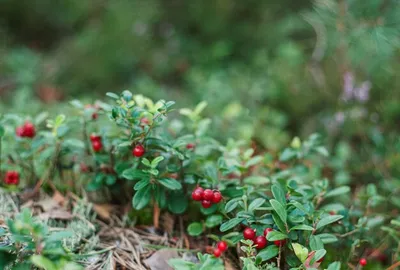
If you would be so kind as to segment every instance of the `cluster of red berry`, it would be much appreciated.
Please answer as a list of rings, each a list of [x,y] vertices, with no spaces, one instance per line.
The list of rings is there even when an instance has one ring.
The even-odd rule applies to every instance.
[[[27,122],[23,123],[25,124],[16,128],[16,135],[20,137],[24,137],[31,138],[35,137],[36,133],[36,131],[35,127],[32,123],[27,121]]]
[[[196,201],[201,201],[201,203],[204,208],[208,208],[212,206],[213,203],[218,203],[222,200],[222,196],[220,192],[218,190],[204,189],[200,187],[197,187],[192,193],[192,199]]]
[[[101,151],[103,147],[102,143],[101,136],[95,134],[91,134],[90,136],[90,140],[92,144],[93,151],[95,152],[99,152]]]
[[[221,241],[217,243],[216,247],[213,252],[214,256],[218,258],[219,257],[221,256],[223,252],[227,250],[228,246],[226,242],[225,241]]]
[[[19,183],[19,173],[16,171],[7,171],[5,175],[4,182],[5,184],[10,185],[18,185]]]
[[[256,246],[257,249],[261,249],[265,248],[267,244],[267,240],[266,238],[269,232],[273,231],[273,229],[271,228],[266,228],[264,231],[263,235],[259,236],[256,236],[256,230],[252,228],[248,227],[243,231],[243,237],[247,240],[252,240]],[[278,240],[274,241],[274,244],[279,247],[279,246],[283,246],[286,242],[285,238],[281,240]]]

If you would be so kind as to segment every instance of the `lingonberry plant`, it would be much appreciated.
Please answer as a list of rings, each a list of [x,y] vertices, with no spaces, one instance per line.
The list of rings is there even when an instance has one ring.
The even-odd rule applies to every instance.
[[[380,194],[381,187],[371,184],[362,189],[352,190],[350,186],[338,185],[337,178],[348,173],[340,151],[330,158],[320,135],[313,134],[303,141],[295,137],[289,146],[280,152],[262,148],[257,143],[229,138],[221,142],[210,136],[210,131],[213,126],[211,119],[203,116],[207,104],[203,101],[193,109],[174,110],[174,102],[162,100],[155,102],[145,97],[125,91],[120,95],[108,93],[111,103],[96,101],[94,105],[86,106],[77,100],[71,101],[76,113],[69,116],[60,115],[50,120],[47,114],[41,114],[33,118],[5,114],[0,120],[0,175],[7,190],[13,191],[33,186],[33,193],[41,187],[51,188],[55,186],[61,191],[70,190],[77,192],[84,186],[94,201],[100,199],[124,205],[129,204],[135,209],[134,215],[153,211],[153,225],[159,229],[160,212],[166,211],[183,216],[182,223],[187,222],[187,233],[207,248],[208,255],[199,255],[199,263],[173,259],[170,264],[177,269],[196,269],[223,268],[222,261],[236,253],[237,263],[242,269],[309,269],[321,267],[333,270],[345,265],[364,267],[375,267],[378,253],[385,253],[381,246],[376,247],[374,242],[381,238],[398,244],[398,232],[399,222],[395,212],[383,216],[379,211],[379,206],[386,201]]]
[[[34,218],[28,209],[24,209],[24,211],[15,217],[15,219],[7,221],[7,229],[0,230],[0,237],[2,245],[0,252],[0,269],[30,269],[34,266],[41,269],[51,270],[66,269],[71,269],[79,270],[84,268],[77,264],[73,260],[74,255],[67,252],[63,245],[63,239],[72,236],[72,232],[64,231],[49,232],[49,228],[43,223]]]

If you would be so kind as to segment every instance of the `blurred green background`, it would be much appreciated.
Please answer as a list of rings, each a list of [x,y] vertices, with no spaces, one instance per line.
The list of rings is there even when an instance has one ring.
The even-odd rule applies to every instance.
[[[108,91],[120,92],[125,89],[157,99],[177,100],[177,107],[192,106],[203,100],[208,102],[207,114],[216,118],[217,127],[221,117],[228,132],[219,136],[251,137],[267,148],[276,149],[287,143],[293,135],[305,135],[317,131],[326,135],[332,147],[342,140],[354,145],[359,153],[362,142],[369,146],[376,144],[391,145],[398,143],[400,116],[399,63],[400,29],[400,8],[396,0],[319,0],[315,1],[295,0],[209,0],[201,1],[171,0],[133,0],[103,1],[99,0],[29,1],[0,0],[0,112],[13,111],[29,114],[44,110],[67,110],[69,100],[79,98],[92,102]]]

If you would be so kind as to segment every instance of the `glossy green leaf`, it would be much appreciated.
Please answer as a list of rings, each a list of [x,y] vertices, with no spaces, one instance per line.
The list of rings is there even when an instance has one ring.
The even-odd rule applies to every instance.
[[[258,252],[257,257],[261,258],[262,261],[267,261],[277,256],[279,252],[279,248],[278,247],[274,245],[271,245]]]
[[[285,209],[283,205],[276,200],[275,199],[271,199],[270,202],[271,205],[278,215],[283,222],[284,223],[288,222],[287,221],[287,214]]]
[[[158,179],[158,182],[167,188],[171,190],[178,190],[182,189],[182,186],[180,182],[175,179],[171,178],[164,178],[162,179]]]
[[[286,195],[284,191],[280,185],[278,184],[273,184],[271,188],[272,193],[275,199],[283,205],[286,205]]]
[[[267,238],[268,241],[273,241],[280,240],[288,238],[288,236],[278,231],[272,231],[268,233]]]
[[[145,187],[150,184],[150,179],[148,178],[144,179],[143,179],[137,182],[134,187],[134,190],[139,190]]]
[[[215,227],[221,224],[223,220],[223,216],[222,215],[214,214],[216,215],[212,215],[208,216],[205,222],[206,227],[211,228]]]
[[[254,200],[249,204],[248,209],[249,211],[253,211],[260,207],[264,204],[266,200],[262,198],[258,198]]]
[[[138,210],[142,209],[146,206],[147,206],[150,201],[151,197],[151,185],[148,185],[143,188],[137,191],[134,196],[132,200],[133,207]]]
[[[199,236],[203,231],[203,225],[200,223],[198,222],[194,222],[190,224],[189,225],[187,229],[189,235],[194,236]]]
[[[329,191],[324,195],[324,199],[325,198],[333,197],[345,194],[349,192],[350,192],[350,187],[346,186],[343,186]]]
[[[224,232],[229,230],[233,228],[239,224],[245,219],[241,218],[235,217],[237,218],[233,218],[222,224],[221,223],[220,230],[222,232]]]
[[[317,230],[323,228],[325,226],[335,222],[343,218],[343,216],[341,215],[330,215],[321,219],[317,224],[316,228]]]

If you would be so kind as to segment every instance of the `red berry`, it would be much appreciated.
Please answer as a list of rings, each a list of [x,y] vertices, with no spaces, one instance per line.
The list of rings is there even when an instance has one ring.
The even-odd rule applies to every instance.
[[[141,118],[140,123],[143,125],[149,125],[149,120],[145,117],[143,118]]]
[[[36,132],[35,126],[30,122],[25,122],[24,126],[23,127],[23,135],[24,137],[33,138],[35,136]]]
[[[330,211],[329,214],[331,215],[335,215],[337,213],[334,211]]]
[[[178,173],[170,173],[169,176],[170,178],[177,179],[179,177]]]
[[[204,208],[210,208],[212,204],[212,202],[208,200],[203,200],[201,203]]]
[[[92,119],[95,120],[98,118],[98,114],[97,113],[93,113],[92,115]]]
[[[274,230],[271,228],[266,228],[264,231],[264,236],[267,237],[268,233]]]
[[[267,241],[265,237],[263,236],[257,236],[254,241],[254,242],[257,246],[255,247],[258,249],[262,249],[267,245]]]
[[[217,256],[217,258],[221,256],[222,255],[222,251],[220,249],[216,248],[217,249],[214,249],[213,253],[216,258]]]
[[[133,156],[138,157],[139,157],[143,156],[145,152],[145,148],[141,145],[136,145],[132,151]]]
[[[196,201],[201,201],[203,198],[203,191],[198,189],[195,189],[192,193],[192,199]]]
[[[88,166],[84,163],[82,163],[81,162],[80,167],[81,172],[88,172],[89,170]]]
[[[94,141],[93,140],[92,145],[94,152],[98,152],[101,151],[102,147],[102,142],[100,141]]]
[[[100,141],[101,140],[101,136],[94,134],[92,134],[90,135],[90,139],[92,142],[96,141]]]
[[[228,247],[227,243],[225,241],[221,241],[217,243],[217,248],[222,252],[226,251]]]
[[[19,173],[16,171],[7,171],[5,175],[5,176],[4,180],[5,184],[10,185],[18,185],[19,183]]]
[[[203,198],[206,200],[212,201],[214,196],[214,192],[210,189],[205,189],[203,194]]]
[[[191,143],[188,143],[186,146],[187,149],[194,149],[195,148],[195,144]]]
[[[362,266],[366,266],[367,264],[367,260],[365,258],[361,258],[359,262],[360,265]]]
[[[323,257],[316,262],[319,263],[320,263],[324,261],[324,257]]]
[[[24,128],[22,127],[17,127],[16,130],[16,135],[19,137],[23,137],[24,135]]]
[[[279,246],[283,246],[286,242],[286,240],[284,239],[282,240],[278,240],[274,241],[274,244],[279,247]]]
[[[213,194],[212,202],[214,203],[218,203],[222,200],[222,196],[220,192],[219,191],[215,191]]]
[[[243,232],[243,237],[248,240],[254,240],[254,239],[256,235],[255,230],[249,227],[247,227]]]

